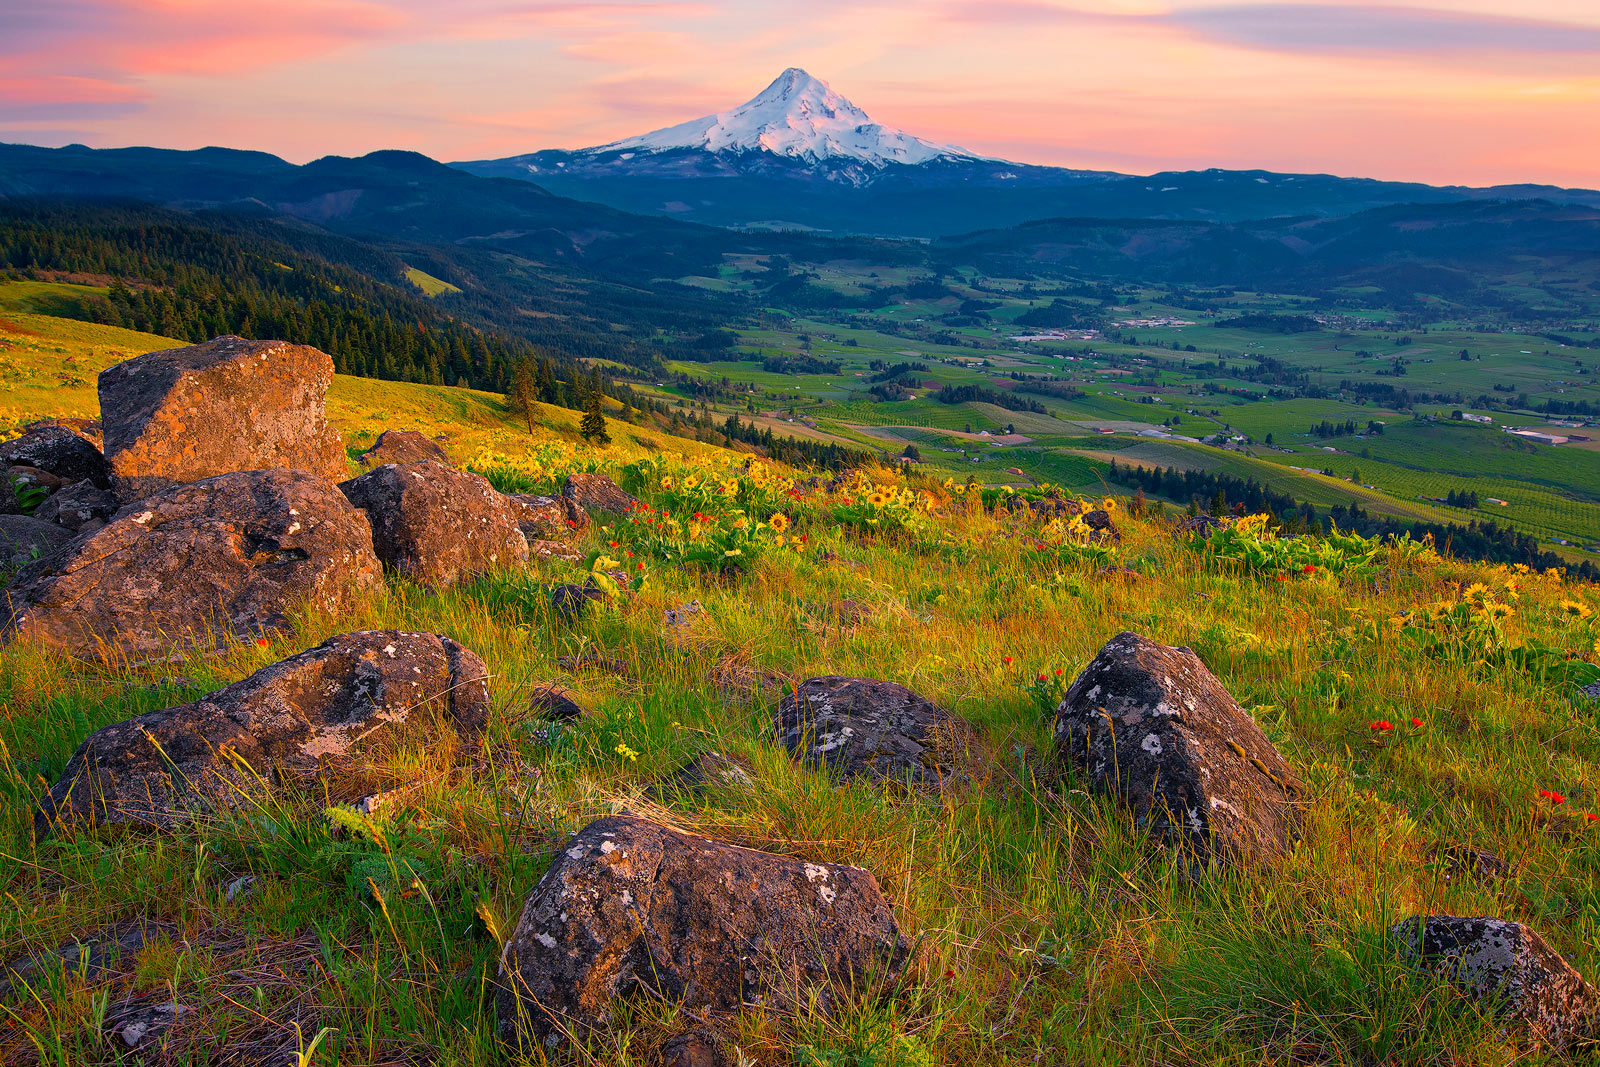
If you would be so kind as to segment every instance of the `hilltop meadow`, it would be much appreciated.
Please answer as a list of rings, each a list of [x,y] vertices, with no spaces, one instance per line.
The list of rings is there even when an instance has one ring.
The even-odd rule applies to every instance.
[[[1584,976],[1600,975],[1600,708],[1581,687],[1600,679],[1600,589],[1555,570],[1454,560],[1413,539],[1288,534],[1264,514],[1182,526],[1183,507],[1106,482],[1101,459],[1054,468],[1042,452],[1013,487],[952,462],[823,472],[794,469],[738,448],[607,420],[609,444],[580,438],[580,412],[538,403],[521,416],[497,392],[337,376],[326,405],[353,458],[386,429],[419,429],[502,492],[555,493],[571,472],[604,472],[642,503],[632,515],[601,513],[569,540],[577,561],[537,560],[430,590],[390,572],[350,610],[303,608],[286,631],[175,659],[77,658],[20,643],[0,650],[0,965],[0,1061],[56,1067],[136,1061],[107,1023],[131,999],[185,1008],[150,1063],[335,1065],[656,1064],[669,1038],[708,1021],[693,1007],[637,991],[596,1031],[559,1047],[505,1042],[495,1032],[496,963],[524,902],[571,832],[620,811],[806,862],[857,864],[873,874],[910,946],[907,969],[887,991],[745,1011],[721,1022],[738,1064],[873,1067],[961,1064],[1531,1064],[1581,1061],[1593,1046],[1540,1044],[1496,1014],[1496,1005],[1408,964],[1388,930],[1414,914],[1490,915],[1529,923]],[[134,715],[190,701],[342,633],[375,629],[427,630],[456,640],[485,662],[492,710],[482,735],[463,737],[443,721],[316,784],[163,830],[80,826],[36,836],[33,813],[88,733]],[[1067,688],[1105,643],[1124,631],[1195,650],[1302,781],[1300,837],[1276,863],[1195,867],[1057,750],[1050,721]],[[804,680],[829,674],[900,683],[972,726],[962,778],[935,792],[895,783],[850,782],[792,757],[774,734],[773,707]],[[17,309],[0,312],[0,437],[40,417],[96,417],[95,374],[116,362],[181,341]],[[674,773],[708,751],[734,761],[743,773],[688,789]],[[589,582],[605,594],[576,620],[552,610],[553,586]],[[1386,433],[1365,456],[1328,462],[1406,470]],[[575,719],[548,718],[536,698],[554,685],[585,710]],[[1090,511],[1108,516],[1115,540],[1084,524]],[[1307,406],[1302,422],[1339,413]]]

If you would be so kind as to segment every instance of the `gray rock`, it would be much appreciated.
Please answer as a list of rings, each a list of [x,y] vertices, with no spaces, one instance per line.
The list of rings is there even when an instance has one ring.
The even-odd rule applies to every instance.
[[[781,701],[774,716],[776,733],[793,757],[812,766],[825,766],[843,782],[861,778],[874,782],[900,782],[936,790],[958,779],[973,733],[969,725],[901,685],[881,680],[833,676],[808,679]]]
[[[314,348],[277,341],[252,341],[226,335],[203,344],[151,352],[112,366],[100,374],[98,384],[107,463],[118,499],[128,503],[175,484],[197,481],[221,474],[285,467],[337,482],[347,476],[348,464],[339,434],[327,421],[323,402],[334,371],[330,356]]]
[[[19,567],[41,560],[47,560],[59,552],[72,538],[72,532],[54,524],[32,516],[8,514],[0,516],[0,568]]]
[[[498,1025],[503,1038],[559,1043],[563,1032],[581,1036],[608,1020],[613,1001],[636,990],[647,990],[692,1012],[735,1012],[747,1007],[793,1009],[813,996],[824,1011],[830,1010],[843,992],[885,988],[896,980],[906,965],[910,948],[873,876],[862,869],[774,855],[689,834],[624,814],[591,822],[563,848],[529,897],[501,956]]]
[[[422,584],[436,588],[449,586],[466,576],[525,563],[528,557],[528,544],[505,497],[480,476],[431,461],[382,466],[338,486],[351,503],[365,511],[370,520],[376,553],[385,565]]]
[[[567,476],[562,489],[562,497],[583,509],[627,515],[634,511],[638,502],[635,498],[618,487],[612,479],[604,475],[595,473],[575,473]]]
[[[604,591],[595,586],[580,586],[572,584],[561,584],[552,589],[550,599],[552,612],[558,621],[569,625],[576,622],[585,616],[591,603],[603,602],[605,598]]]
[[[544,560],[559,560],[567,562],[579,562],[583,557],[576,550],[562,542],[536,539],[531,539],[527,541],[529,557]],[[522,523],[521,527],[526,537],[528,527]]]
[[[87,480],[66,486],[46,499],[33,514],[35,518],[56,524],[72,532],[83,532],[87,527],[97,529],[109,521],[120,508],[114,495]]]
[[[573,699],[568,691],[552,685],[545,685],[536,689],[529,700],[529,707],[532,712],[544,718],[565,721],[574,720],[583,717],[586,713],[584,708]]]
[[[68,484],[87,480],[102,488],[109,487],[109,467],[97,444],[81,433],[64,425],[36,425],[21,436],[0,444],[0,465],[32,468],[46,472]]]
[[[434,440],[417,431],[405,430],[389,430],[381,434],[372,446],[359,456],[358,461],[363,468],[370,469],[389,464],[407,464],[428,461],[438,462],[447,466],[451,465],[450,457],[443,447]]]
[[[103,656],[108,645],[140,655],[288,626],[289,613],[311,604],[334,610],[353,602],[355,593],[382,580],[366,519],[328,481],[298,470],[239,472],[173,487],[119,512],[105,527],[72,539],[54,557],[23,567],[5,593],[12,614],[0,631],[2,640],[37,641],[83,656]]]
[[[36,814],[35,833],[41,837],[55,825],[136,823],[167,829],[199,813],[247,807],[272,794],[281,780],[308,781],[355,758],[361,743],[375,736],[392,736],[436,714],[468,737],[481,731],[488,717],[487,671],[481,659],[452,640],[429,632],[375,631],[336,636],[316,648],[281,661],[197,701],[152,712],[97,730],[77,750]]]
[[[173,1002],[141,1000],[116,1005],[107,1011],[103,1028],[103,1032],[129,1050],[157,1049],[165,1044],[167,1032],[192,1009]]]
[[[686,1033],[675,1035],[664,1044],[660,1056],[660,1067],[739,1067],[725,1037],[709,1027],[700,1027]]]
[[[588,513],[572,499],[524,494],[509,494],[507,498],[515,512],[519,525],[530,540],[562,540],[586,529],[590,521]]]
[[[741,757],[733,757],[714,750],[706,750],[697,754],[666,777],[653,785],[653,790],[657,795],[684,794],[700,794],[709,789],[744,789],[754,785],[749,763]]]
[[[1600,1017],[1600,994],[1534,930],[1522,923],[1493,918],[1434,915],[1409,918],[1389,930],[1403,956],[1422,968],[1434,972],[1479,1000],[1492,999],[1498,1013],[1537,1039],[1558,1046],[1595,1035]]]
[[[1251,718],[1191,650],[1161,645],[1126,631],[1106,644],[1070,687],[1054,714],[1054,741],[1059,757],[1082,770],[1093,788],[1123,800],[1155,835],[1205,861],[1225,860],[1249,866],[1267,863],[1285,854],[1297,829],[1300,785],[1289,766]]]

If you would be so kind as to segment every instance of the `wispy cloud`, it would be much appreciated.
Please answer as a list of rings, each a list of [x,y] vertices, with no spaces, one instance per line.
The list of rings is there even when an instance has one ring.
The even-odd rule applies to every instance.
[[[1404,56],[1508,54],[1600,54],[1600,26],[1427,8],[1344,4],[1240,3],[1175,11],[1156,18],[1212,39],[1251,48],[1306,53],[1373,53]]]

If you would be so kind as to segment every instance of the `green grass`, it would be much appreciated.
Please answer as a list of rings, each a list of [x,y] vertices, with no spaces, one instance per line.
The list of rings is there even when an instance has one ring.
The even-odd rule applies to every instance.
[[[435,297],[447,292],[462,292],[461,288],[453,284],[433,276],[417,268],[407,266],[405,273],[407,279],[428,297]]]
[[[499,944],[565,833],[624,807],[698,832],[806,859],[859,863],[874,874],[916,949],[905,983],[886,1000],[848,1002],[836,1016],[754,1010],[721,1022],[750,1063],[907,1067],[953,1064],[1305,1063],[1439,1065],[1561,1062],[1553,1053],[1524,1055],[1470,999],[1411,973],[1382,934],[1393,920],[1421,912],[1500,915],[1529,922],[1588,976],[1600,971],[1600,834],[1581,817],[1600,808],[1600,715],[1553,682],[1468,659],[1427,656],[1395,634],[1390,621],[1484,581],[1515,608],[1506,635],[1593,658],[1597,624],[1561,612],[1563,599],[1600,611],[1600,589],[1494,567],[1394,557],[1369,578],[1270,580],[1213,567],[1157,517],[1119,517],[1133,582],[1031,551],[1038,521],[946,499],[916,535],[863,536],[840,525],[837,493],[779,498],[804,549],[769,550],[731,576],[652,563],[644,587],[562,627],[546,611],[548,585],[579,577],[568,564],[538,564],[430,593],[394,578],[353,612],[335,618],[308,608],[282,639],[144,667],[79,663],[28,647],[0,651],[1,961],[137,919],[162,926],[119,976],[48,971],[1,999],[0,1059],[60,1066],[116,1062],[95,1021],[129,994],[194,1008],[173,1036],[175,1062],[213,1063],[249,1048],[298,1051],[328,1029],[308,1065],[370,1067],[425,1061],[461,1067],[526,1065],[493,1038],[488,994]],[[37,798],[88,731],[146,710],[192,699],[339,632],[385,627],[439,631],[487,661],[496,713],[482,741],[461,741],[442,726],[373,752],[351,773],[250,817],[210,818],[172,834],[80,829],[34,844],[25,829]],[[1106,640],[1126,629],[1197,651],[1307,782],[1305,843],[1267,871],[1190,874],[1052,752],[1049,704]],[[939,799],[835,781],[792,763],[773,737],[767,703],[726,681],[769,673],[791,682],[828,673],[899,681],[971,721],[985,744],[981,775]],[[554,449],[551,473],[593,461],[609,467],[653,453],[628,444],[598,454],[575,443],[576,413],[542,410],[537,442],[510,423],[497,397],[466,391],[339,378],[330,415],[352,441],[391,426],[449,433],[458,459],[487,448],[525,458]],[[27,316],[0,333],[11,370],[35,376],[70,356],[90,366],[168,341]],[[646,1065],[695,1015],[639,996],[577,1052],[553,1053],[554,1063]],[[747,756],[752,786],[660,800],[647,784],[705,746]],[[406,791],[381,824],[387,848],[333,831],[321,809],[383,787]],[[995,450],[995,464],[1089,488],[1095,462],[1043,445]],[[532,690],[551,681],[569,685],[590,715],[537,734],[526,717]],[[1447,873],[1431,853],[1450,842],[1491,849],[1513,863],[1503,882]],[[1120,449],[1193,453],[1232,470],[1299,476],[1237,454],[1151,441]],[[694,469],[740,479],[747,456],[674,440]],[[705,607],[704,622],[687,641],[663,633],[662,611],[692,599]],[[587,651],[627,662],[626,675],[563,667],[558,659]],[[828,603],[848,595],[872,611],[854,628],[829,623]],[[72,407],[93,393],[75,386],[6,396]],[[632,536],[620,523],[577,539],[585,553]],[[1369,722],[1423,723],[1378,739]],[[225,888],[247,874],[255,889],[228,903]],[[1560,811],[1539,802],[1541,787],[1570,797]]]

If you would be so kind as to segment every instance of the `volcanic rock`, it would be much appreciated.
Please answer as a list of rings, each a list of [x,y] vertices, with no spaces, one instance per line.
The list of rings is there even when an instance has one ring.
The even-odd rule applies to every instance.
[[[308,602],[336,609],[350,602],[351,593],[382,580],[367,521],[329,482],[305,472],[279,469],[236,473],[175,486],[121,512],[103,528],[74,538],[54,557],[23,567],[6,591],[11,614],[0,638],[41,642],[81,655],[94,655],[110,644],[138,654],[287,626],[288,614]]]
[[[410,464],[381,466],[339,486],[349,500],[367,513],[372,525],[374,547],[383,563],[411,579],[431,587],[449,586],[463,577],[526,562],[529,549],[509,503],[479,475],[455,470],[435,461]]]
[[[565,1032],[580,1036],[607,1020],[614,1000],[641,989],[697,1012],[734,1012],[746,1007],[796,1008],[815,995],[822,1010],[831,1009],[842,992],[892,985],[906,964],[910,948],[873,876],[863,869],[774,855],[686,833],[624,814],[591,822],[563,848],[529,897],[502,954],[498,1000],[499,1031],[507,1040],[522,1034],[555,1044]]]
[[[196,701],[148,713],[96,730],[78,748],[35,816],[35,833],[41,836],[60,823],[138,823],[166,829],[199,813],[252,807],[274,791],[281,780],[310,780],[326,767],[349,763],[361,742],[411,728],[437,715],[468,736],[482,730],[488,715],[487,669],[478,657],[454,641],[432,633],[375,631],[339,635]]]
[[[1297,829],[1299,785],[1290,767],[1252,719],[1190,649],[1163,646],[1126,631],[1106,644],[1070,687],[1054,714],[1054,740],[1059,756],[1081,769],[1095,789],[1122,799],[1157,836],[1186,849],[1201,860],[1224,859],[1246,865],[1264,864],[1285,854]]]
[[[119,500],[127,503],[172,485],[228,473],[286,467],[336,482],[347,476],[348,466],[340,436],[327,422],[323,401],[334,370],[330,356],[314,348],[277,341],[252,341],[226,335],[203,344],[152,352],[112,366],[100,374],[98,386],[104,432],[105,455]]]

